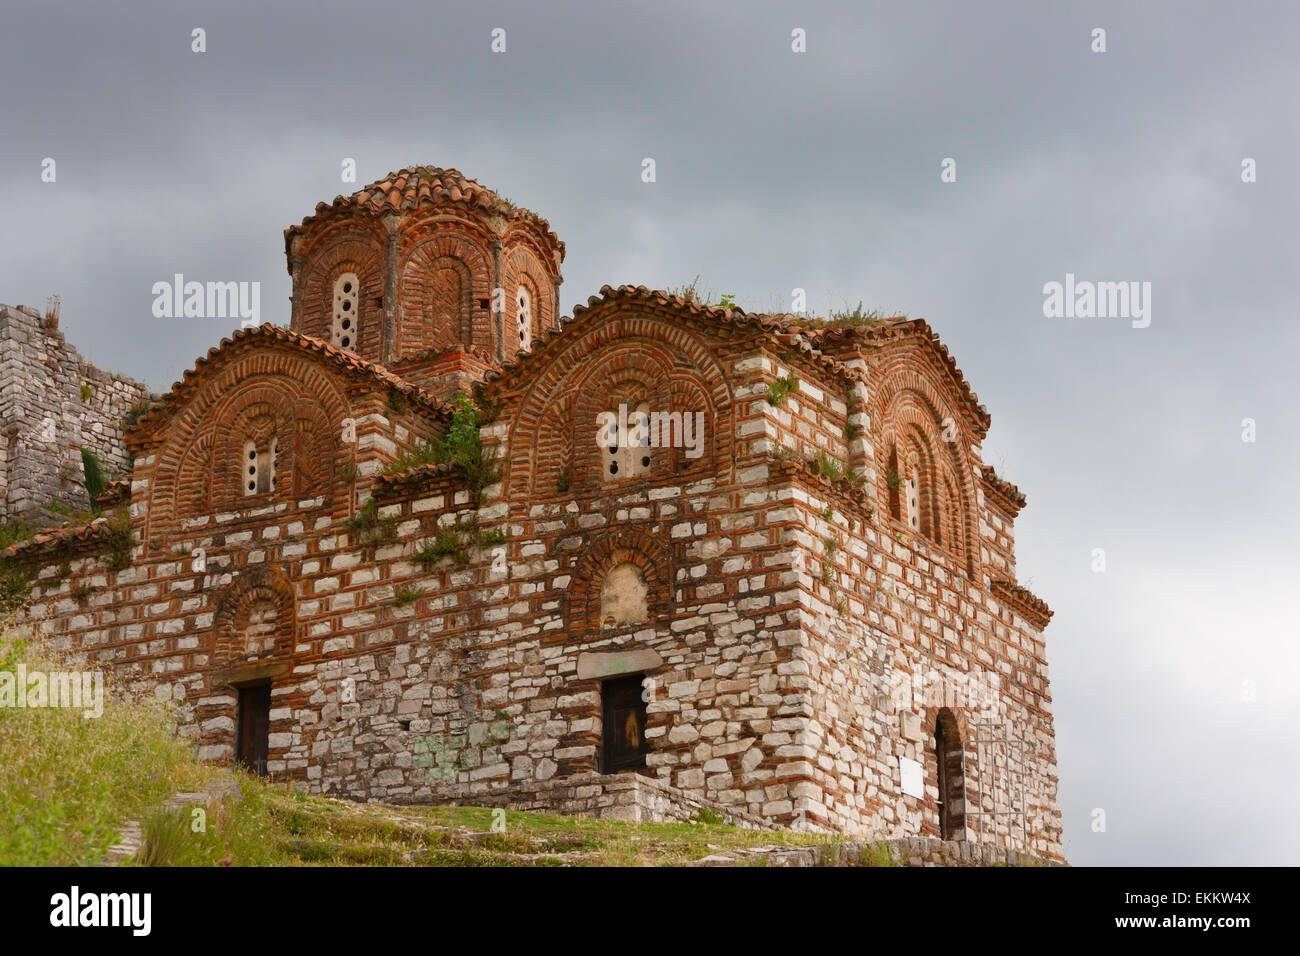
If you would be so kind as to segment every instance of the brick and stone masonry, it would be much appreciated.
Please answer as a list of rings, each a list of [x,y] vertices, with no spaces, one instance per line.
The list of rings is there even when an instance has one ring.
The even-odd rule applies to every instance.
[[[546,222],[451,169],[400,170],[285,231],[294,296],[289,326],[241,330],[212,350],[124,436],[135,462],[127,489],[133,545],[129,567],[110,570],[104,523],[38,536],[5,552],[37,579],[22,618],[56,646],[80,653],[176,706],[203,759],[233,761],[241,744],[240,688],[271,683],[265,770],[318,792],[385,801],[453,801],[677,818],[693,806],[713,806],[739,823],[830,829],[866,839],[935,838],[1063,859],[1051,701],[1043,635],[1051,610],[1016,582],[1013,524],[1026,499],[979,458],[990,417],[926,322],[904,319],[837,327],[704,305],[640,287],[607,287],[563,320],[556,309],[564,249]],[[620,406],[703,414],[705,442],[695,457],[680,447],[598,448],[597,417]],[[455,464],[393,464],[450,428],[454,396],[471,388],[483,415],[479,438],[497,473],[479,488]],[[628,676],[640,681],[645,715],[630,722],[642,789],[608,767],[626,713],[611,711],[604,691]]]

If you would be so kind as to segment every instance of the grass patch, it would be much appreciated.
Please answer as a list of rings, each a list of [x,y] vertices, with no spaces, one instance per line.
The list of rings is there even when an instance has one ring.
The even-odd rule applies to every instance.
[[[99,865],[108,847],[118,842],[121,824],[130,819],[142,820],[148,807],[161,804],[175,791],[196,788],[206,770],[194,761],[189,746],[176,737],[171,712],[153,697],[137,701],[120,695],[112,680],[105,679],[105,709],[99,718],[86,718],[81,709],[0,707],[0,766],[4,767],[5,780],[0,807],[0,865]],[[0,632],[0,670],[13,672],[20,660],[32,671],[74,670],[75,665],[55,660],[33,647],[24,632]]]
[[[891,310],[865,309],[861,301],[855,306],[846,306],[841,309],[831,309],[827,317],[796,317],[790,320],[790,324],[809,329],[823,328],[874,327],[886,324],[892,321],[906,319],[907,315]]]
[[[99,865],[129,820],[139,821],[144,845],[129,865],[176,866],[548,866],[679,865],[714,853],[770,845],[803,845],[825,842],[827,835],[788,830],[751,830],[723,824],[715,810],[700,811],[692,823],[640,823],[460,806],[399,806],[357,803],[298,792],[290,785],[198,763],[190,743],[176,735],[173,707],[149,694],[136,698],[108,678],[102,717],[89,719],[69,708],[0,708],[0,763],[6,774],[0,809],[0,866]],[[0,633],[0,669],[12,672],[20,660],[31,670],[69,670],[75,665],[39,651],[22,632]],[[166,808],[175,792],[216,792],[224,779],[228,791],[195,804]]]
[[[395,605],[398,607],[404,607],[413,603],[424,594],[423,590],[417,587],[404,585],[397,588],[395,594]]]

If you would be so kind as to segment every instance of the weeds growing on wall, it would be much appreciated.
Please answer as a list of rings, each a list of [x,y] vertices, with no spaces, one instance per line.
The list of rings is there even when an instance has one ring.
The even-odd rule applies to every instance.
[[[484,488],[498,480],[499,469],[495,461],[488,458],[481,444],[480,429],[482,422],[481,410],[471,397],[461,393],[453,401],[453,416],[446,434],[441,440],[428,442],[412,450],[388,465],[384,470],[385,475],[399,474],[419,465],[453,463],[465,476],[473,499],[477,503]]]
[[[813,472],[824,476],[833,481],[838,480],[844,471],[842,465],[824,451],[819,451],[816,458],[812,460],[809,464]]]
[[[103,539],[101,552],[108,570],[115,571],[122,570],[131,565],[134,542],[130,524],[128,507],[124,505],[119,507],[108,521]]]
[[[102,462],[94,452],[87,448],[82,447],[81,452],[86,488],[91,505],[92,511],[98,511],[97,499],[103,492],[108,483],[107,477]]]
[[[773,382],[768,385],[766,395],[769,405],[776,407],[782,407],[787,397],[798,390],[800,384],[798,378],[791,373]]]
[[[396,516],[380,517],[378,513],[378,504],[373,498],[368,500],[364,506],[344,522],[356,544],[363,548],[369,549],[390,543],[396,539],[398,520]]]
[[[509,538],[503,529],[480,530],[476,517],[471,515],[467,518],[460,520],[453,526],[442,528],[435,537],[416,550],[411,560],[424,571],[429,571],[445,558],[453,558],[457,564],[468,564],[470,559],[470,550],[504,543]]]

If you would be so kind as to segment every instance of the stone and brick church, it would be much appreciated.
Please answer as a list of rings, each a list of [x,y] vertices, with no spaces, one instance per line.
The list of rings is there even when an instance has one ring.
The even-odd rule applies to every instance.
[[[1052,612],[1017,581],[1012,526],[1026,499],[980,460],[990,418],[945,347],[924,320],[821,321],[717,307],[642,287],[608,286],[563,318],[558,307],[565,247],[546,221],[452,169],[407,168],[326,206],[284,233],[293,305],[286,325],[239,330],[196,362],[170,391],[123,421],[140,387],[100,373],[122,398],[114,414],[78,405],[76,361],[37,361],[6,405],[6,474],[29,467],[38,419],[54,419],[51,460],[93,446],[119,473],[100,498],[104,517],[39,533],[6,549],[2,560],[30,576],[30,597],[17,614],[58,647],[79,651],[129,684],[174,702],[203,759],[239,763],[329,795],[400,802],[450,801],[656,819],[686,819],[705,806],[739,823],[820,828],[872,838],[927,836],[1005,846],[1063,859],[1052,712],[1042,632]],[[63,348],[61,335],[34,311],[5,308],[6,328],[24,326],[19,351]],[[42,381],[56,408],[42,415]],[[10,483],[32,499],[30,476]]]

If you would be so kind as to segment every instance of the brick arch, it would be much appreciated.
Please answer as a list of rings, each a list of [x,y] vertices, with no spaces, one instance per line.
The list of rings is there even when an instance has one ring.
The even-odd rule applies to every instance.
[[[683,414],[698,412],[703,412],[703,442],[699,458],[688,458],[686,448],[673,447],[670,454],[671,470],[674,475],[686,475],[698,472],[712,473],[725,450],[719,447],[722,436],[718,427],[718,411],[714,406],[708,392],[707,384],[695,369],[674,369],[670,384],[670,407],[675,410],[681,410]]]
[[[189,509],[218,507],[226,503],[231,477],[222,455],[228,443],[226,422],[253,403],[273,403],[285,424],[285,438],[277,444],[277,477],[293,475],[306,463],[308,475],[334,474],[349,450],[337,441],[343,419],[350,414],[348,400],[333,377],[310,358],[275,349],[245,355],[220,369],[170,422],[151,477],[144,540],[162,539],[175,531],[179,520],[204,512]],[[295,441],[294,416],[311,419],[315,439],[307,446],[320,456],[328,456],[328,463],[303,461],[304,443]],[[208,491],[197,497],[188,484],[202,475]],[[300,414],[309,406],[313,411],[308,415]]]
[[[523,288],[527,292],[531,305],[531,318],[532,342],[536,343],[536,336],[546,327],[542,317],[545,298],[538,283],[533,276],[527,273],[512,274],[508,271],[504,286],[506,297],[506,312],[504,330],[507,360],[514,360],[522,345],[519,330],[519,318],[518,289]]]
[[[571,469],[573,486],[585,488],[600,488],[603,483],[603,456],[595,441],[598,428],[598,416],[603,412],[618,413],[620,403],[626,403],[630,412],[643,402],[648,403],[651,409],[667,408],[670,398],[671,356],[651,343],[640,343],[643,347],[632,350],[610,352],[594,362],[578,382],[569,424],[573,451]],[[648,452],[651,459],[650,470],[643,480],[664,476],[669,470],[669,450],[650,448]]]
[[[517,300],[514,290],[521,284],[528,288],[532,299],[533,327],[533,337],[535,342],[543,330],[555,327],[556,309],[554,299],[554,283],[531,247],[517,243],[507,245],[503,258],[503,284],[506,294],[505,346],[507,359],[513,359],[518,350],[517,313]]]
[[[896,451],[901,466],[905,447],[927,451],[926,481],[931,491],[925,506],[928,525],[922,528],[933,541],[935,526],[940,529],[939,544],[963,560],[968,573],[974,574],[978,552],[978,509],[965,422],[953,412],[937,389],[913,369],[904,366],[884,380],[877,390],[874,412],[880,425],[878,453],[891,465]],[[880,500],[891,500],[884,467],[877,467]],[[956,441],[943,441],[945,419],[956,428]],[[941,530],[954,525],[957,537]],[[956,499],[951,498],[946,488],[951,488]]]
[[[484,245],[454,223],[429,222],[405,234],[398,273],[401,305],[395,355],[405,356],[458,344],[480,347],[492,353],[496,342],[490,308],[492,289],[492,265]],[[454,316],[449,314],[454,306],[458,312]],[[486,311],[482,306],[484,301],[490,305]]]
[[[951,728],[959,740],[965,741],[968,737],[970,729],[969,717],[963,709],[959,707],[955,709],[945,706],[927,706],[923,712],[922,723],[922,728],[928,738],[933,738],[936,728],[946,721],[951,721]]]
[[[665,391],[659,400],[672,402],[674,393],[696,395],[710,409],[712,472],[725,482],[735,475],[734,397],[724,369],[704,336],[655,314],[631,311],[600,318],[586,330],[565,330],[572,338],[565,348],[552,352],[526,389],[512,422],[505,493],[512,497],[553,494],[559,456],[548,453],[543,436],[553,434],[540,426],[551,421],[557,408],[565,408],[571,455],[571,483],[577,485],[583,468],[590,469],[599,456],[595,443],[595,414],[609,403],[609,395],[595,390],[601,368],[633,367],[635,355],[654,356],[654,361],[639,360],[642,375],[652,369]],[[584,432],[577,424],[590,417],[591,429]]]
[[[607,573],[617,566],[628,563],[640,568],[647,587],[647,622],[641,627],[663,625],[671,619],[673,607],[673,563],[671,551],[661,539],[635,527],[623,527],[604,532],[593,537],[574,565],[565,599],[566,633],[569,638],[601,630],[601,586]]]
[[[275,439],[276,495],[283,495],[287,489],[286,478],[291,481],[296,467],[294,449],[293,420],[286,392],[293,393],[280,382],[254,381],[231,392],[214,411],[212,500],[215,505],[231,510],[238,509],[246,499],[243,490],[243,449],[246,439],[261,445]]]
[[[212,509],[213,434],[210,429],[198,435],[186,450],[178,471],[175,500],[175,513],[180,519],[205,513]]]
[[[572,487],[573,447],[573,433],[570,424],[573,412],[573,395],[567,395],[546,410],[537,430],[534,453],[531,496],[539,496],[557,493],[565,494]]]
[[[506,229],[502,236],[503,250],[503,265],[518,253],[526,255],[531,263],[530,270],[542,285],[554,286],[554,279],[559,278],[559,267],[555,263],[554,252],[540,239],[531,225],[525,221],[515,220]]]
[[[292,491],[296,497],[316,496],[327,493],[337,474],[336,461],[340,454],[336,437],[338,432],[324,408],[310,396],[300,396],[293,408]]]
[[[233,664],[260,662],[288,662],[292,660],[296,642],[296,600],[292,583],[284,572],[278,568],[256,567],[244,571],[219,598],[209,641],[210,667],[227,667]]]
[[[354,227],[336,231],[313,244],[313,250],[307,257],[302,277],[301,307],[298,331],[327,342],[332,341],[334,283],[345,271],[357,274],[361,286],[355,331],[356,337],[352,351],[368,359],[377,361],[381,354],[381,338],[385,276],[383,243],[380,237],[357,232]]]

